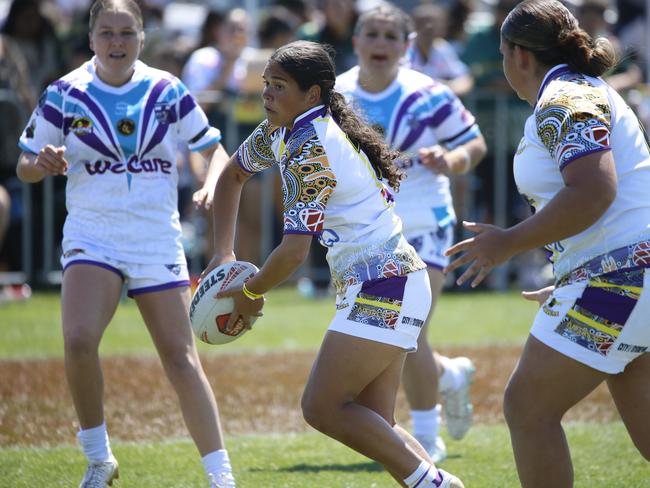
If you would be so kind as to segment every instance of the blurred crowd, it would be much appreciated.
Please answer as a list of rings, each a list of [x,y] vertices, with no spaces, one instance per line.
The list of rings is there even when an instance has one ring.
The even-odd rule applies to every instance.
[[[141,0],[145,21],[146,43],[141,59],[150,66],[162,68],[181,78],[209,115],[212,124],[222,130],[226,151],[233,152],[243,137],[264,118],[260,95],[262,70],[270,52],[293,39],[307,39],[332,45],[339,74],[356,64],[351,38],[358,13],[382,2],[376,0],[304,0],[192,1]],[[392,2],[412,15],[415,29],[404,63],[450,86],[476,116],[489,147],[488,155],[472,174],[453,181],[458,219],[476,219],[506,225],[525,217],[528,208],[518,196],[509,166],[531,108],[513,95],[503,75],[499,48],[499,26],[517,0],[398,0]],[[88,46],[88,10],[91,0],[0,0],[0,287],[0,301],[25,297],[26,290],[1,277],[23,269],[22,225],[32,225],[33,269],[42,269],[43,191],[38,184],[32,191],[31,222],[25,222],[21,185],[15,175],[19,136],[44,87],[93,56]],[[607,75],[608,82],[624,95],[646,125],[650,123],[650,87],[648,78],[648,35],[646,0],[567,0],[567,4],[576,14],[582,27],[593,36],[605,36],[615,43],[621,60],[616,69]],[[277,175],[265,175],[247,186],[242,199],[237,252],[239,259],[260,263],[277,238],[281,226],[268,223],[278,216],[281,205]],[[191,207],[191,192],[204,182],[206,165],[202,159],[178,150],[180,174],[179,205],[191,270],[201,271],[210,248],[210,220]],[[54,178],[54,198],[45,205],[54,207],[55,253],[65,212],[64,192],[65,178]],[[515,265],[512,279],[519,279],[521,286],[535,286],[539,263]],[[329,276],[325,265],[315,258],[310,271],[317,284],[319,274]]]

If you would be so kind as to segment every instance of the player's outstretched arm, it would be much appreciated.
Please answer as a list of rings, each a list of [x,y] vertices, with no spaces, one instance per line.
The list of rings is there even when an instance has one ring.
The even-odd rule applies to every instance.
[[[213,202],[216,185],[219,177],[228,163],[229,157],[222,145],[218,143],[200,152],[205,160],[209,162],[206,176],[202,187],[193,194],[193,202],[196,208],[202,207],[207,210],[210,209]]]

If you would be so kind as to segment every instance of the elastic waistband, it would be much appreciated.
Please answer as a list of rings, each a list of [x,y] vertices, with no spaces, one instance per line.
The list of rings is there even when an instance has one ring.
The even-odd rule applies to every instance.
[[[646,239],[608,252],[593,258],[561,277],[556,282],[556,287],[566,285],[578,281],[582,281],[613,272],[637,268],[650,267],[650,239]]]

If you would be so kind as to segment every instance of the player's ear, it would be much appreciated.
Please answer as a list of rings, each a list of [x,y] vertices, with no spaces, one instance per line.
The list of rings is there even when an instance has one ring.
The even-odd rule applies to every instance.
[[[321,98],[321,87],[318,85],[313,85],[308,89],[307,98],[310,104],[316,104],[320,102]]]

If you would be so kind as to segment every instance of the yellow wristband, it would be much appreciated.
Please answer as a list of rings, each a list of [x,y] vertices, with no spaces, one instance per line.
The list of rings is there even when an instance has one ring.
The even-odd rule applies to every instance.
[[[258,294],[251,291],[247,288],[245,282],[242,286],[242,292],[245,296],[251,300],[256,300],[264,297],[264,295],[262,294]]]

